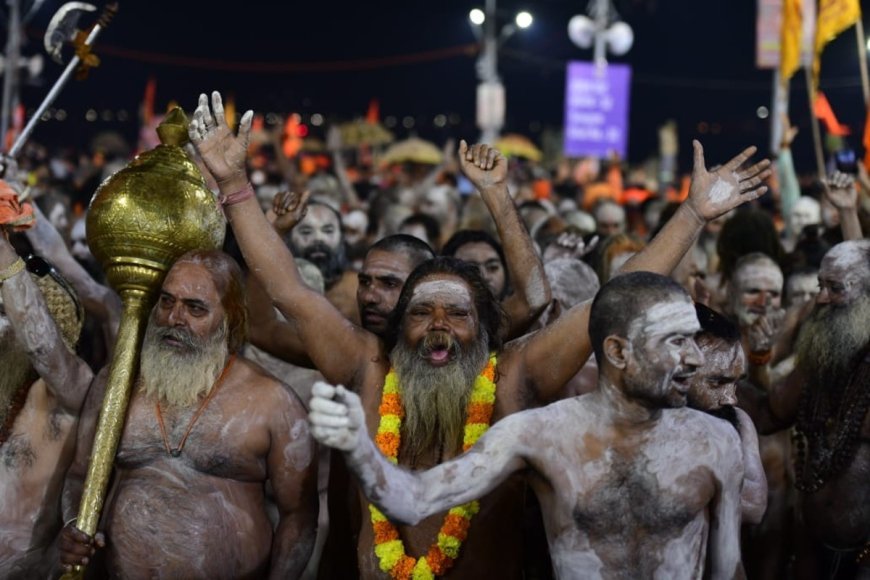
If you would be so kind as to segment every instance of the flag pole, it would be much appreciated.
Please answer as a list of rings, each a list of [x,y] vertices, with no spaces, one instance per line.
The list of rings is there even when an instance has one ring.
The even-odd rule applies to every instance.
[[[809,107],[814,146],[816,160],[819,178],[824,180],[826,176],[824,157],[822,146],[821,135],[818,119],[815,114],[816,91],[814,85],[811,67],[804,67],[807,88],[809,100]]]
[[[867,47],[865,43],[865,38],[862,17],[859,16],[855,26],[859,64],[861,76],[862,87],[865,106],[870,105],[870,77],[868,77],[868,68]]]

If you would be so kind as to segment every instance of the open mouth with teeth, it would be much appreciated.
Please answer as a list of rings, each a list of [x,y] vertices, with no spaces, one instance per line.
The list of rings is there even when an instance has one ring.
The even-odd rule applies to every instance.
[[[456,344],[450,335],[443,333],[438,333],[425,336],[421,350],[421,355],[437,367],[448,363],[456,355]]]

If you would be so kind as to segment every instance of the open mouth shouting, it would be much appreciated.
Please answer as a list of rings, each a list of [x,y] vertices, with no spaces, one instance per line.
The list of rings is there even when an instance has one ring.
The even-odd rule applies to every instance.
[[[454,358],[457,353],[458,345],[454,339],[448,334],[443,332],[435,332],[428,335],[424,338],[420,348],[421,356],[426,359],[434,366],[443,366],[447,364]]]

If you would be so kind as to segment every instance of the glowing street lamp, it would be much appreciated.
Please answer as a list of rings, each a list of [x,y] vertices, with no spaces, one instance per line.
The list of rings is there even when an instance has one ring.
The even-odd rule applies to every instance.
[[[618,57],[627,53],[632,47],[634,38],[632,29],[627,23],[618,20],[618,15],[611,5],[609,0],[591,0],[587,11],[591,17],[583,15],[576,15],[568,23],[568,34],[573,43],[581,48],[588,49],[594,46],[594,61],[601,66],[606,64],[606,49]]]

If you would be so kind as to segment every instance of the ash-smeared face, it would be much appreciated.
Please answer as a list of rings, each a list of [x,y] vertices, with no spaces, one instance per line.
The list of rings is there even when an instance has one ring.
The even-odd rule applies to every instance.
[[[739,341],[731,344],[722,339],[704,337],[696,341],[704,356],[704,364],[699,367],[690,382],[690,387],[688,395],[688,403],[690,407],[707,412],[716,410],[726,406],[735,406],[737,402],[736,390],[738,381],[744,373],[746,365],[745,355]]]
[[[735,272],[733,284],[730,289],[730,302],[732,311],[741,326],[748,326],[755,322],[759,317],[781,307],[781,295],[783,284],[783,276],[779,267],[772,260],[755,262],[745,265]]]
[[[705,361],[693,337],[700,329],[695,309],[688,297],[674,296],[654,303],[629,327],[628,346],[630,352],[625,369],[625,393],[653,408],[678,407],[686,405],[690,382],[697,368]]]
[[[432,276],[422,280],[414,289],[404,316],[402,328],[403,340],[432,366],[443,366],[455,360],[459,350],[467,349],[479,336],[479,324],[471,289],[461,278],[454,276]]]

